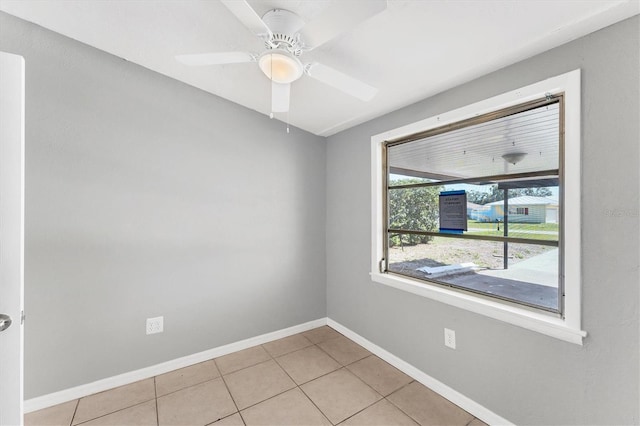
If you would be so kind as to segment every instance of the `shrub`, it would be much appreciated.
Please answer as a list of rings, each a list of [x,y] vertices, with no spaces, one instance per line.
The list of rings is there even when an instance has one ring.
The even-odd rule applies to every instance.
[[[398,189],[389,191],[389,228],[424,231],[435,231],[438,227],[438,198],[441,187],[419,187],[413,188]],[[413,245],[421,243],[428,243],[433,238],[429,236],[408,234],[400,235],[390,235],[389,244],[391,247],[399,245]],[[418,179],[393,180],[393,185],[402,185],[423,182]]]

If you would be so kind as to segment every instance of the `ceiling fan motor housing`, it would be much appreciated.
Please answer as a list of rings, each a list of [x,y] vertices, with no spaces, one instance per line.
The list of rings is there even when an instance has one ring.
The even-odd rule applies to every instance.
[[[300,56],[302,52],[302,45],[298,31],[305,25],[304,21],[296,14],[290,11],[282,9],[274,9],[267,12],[262,18],[263,22],[272,30],[272,36],[264,42],[267,49],[285,49],[296,56]]]

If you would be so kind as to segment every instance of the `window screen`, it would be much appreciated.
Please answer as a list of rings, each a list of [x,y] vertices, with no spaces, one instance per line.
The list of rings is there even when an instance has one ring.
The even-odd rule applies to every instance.
[[[562,99],[560,95],[535,101],[400,139],[385,143],[386,207],[386,237],[384,267],[387,273],[398,274],[435,285],[442,285],[560,314],[562,310],[561,252],[562,248]]]

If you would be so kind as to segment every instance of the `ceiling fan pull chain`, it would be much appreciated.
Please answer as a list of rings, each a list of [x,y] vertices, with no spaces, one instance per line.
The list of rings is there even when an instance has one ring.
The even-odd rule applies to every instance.
[[[272,89],[272,100],[274,95],[273,84],[273,61],[271,61],[270,64],[270,69],[271,67],[270,74],[270,79],[272,83],[271,87]],[[272,110],[270,114],[270,119],[272,119],[274,118],[273,105],[273,101],[271,104],[271,108]]]

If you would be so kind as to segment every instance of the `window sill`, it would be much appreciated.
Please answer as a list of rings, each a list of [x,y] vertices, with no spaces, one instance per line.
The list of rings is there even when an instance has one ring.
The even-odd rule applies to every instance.
[[[508,323],[574,344],[582,345],[586,332],[570,326],[561,318],[551,315],[526,309],[513,305],[490,300],[471,294],[455,291],[442,287],[414,282],[410,279],[383,273],[371,272],[371,279],[376,282],[463,309],[494,319]]]

